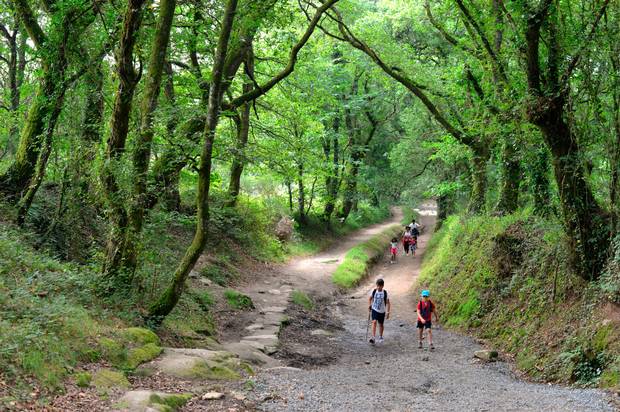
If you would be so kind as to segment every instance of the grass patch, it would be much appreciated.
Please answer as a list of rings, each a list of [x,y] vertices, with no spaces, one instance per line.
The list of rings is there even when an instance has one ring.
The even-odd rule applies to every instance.
[[[387,229],[381,233],[374,236],[368,240],[356,246],[347,252],[343,261],[337,268],[332,277],[332,281],[337,285],[343,288],[351,288],[357,285],[362,278],[366,276],[371,265],[387,251],[390,243],[391,238],[400,233],[401,225],[394,225]]]
[[[306,294],[303,292],[298,290],[294,290],[291,294],[291,299],[294,304],[304,307],[306,310],[310,310],[314,307],[314,303],[310,297]]]
[[[224,296],[227,302],[232,308],[240,310],[244,310],[253,309],[254,305],[250,297],[232,289],[228,289],[224,292]]]

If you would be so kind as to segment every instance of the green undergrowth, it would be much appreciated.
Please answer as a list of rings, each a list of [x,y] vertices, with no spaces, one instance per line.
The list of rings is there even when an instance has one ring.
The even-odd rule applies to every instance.
[[[352,212],[344,223],[335,217],[327,224],[321,217],[314,215],[308,216],[307,222],[304,226],[297,224],[292,239],[284,244],[285,249],[289,256],[305,256],[317,253],[325,249],[338,239],[356,230],[384,221],[390,217],[390,212],[388,206],[374,207],[364,204],[360,204],[357,211]]]
[[[224,296],[230,307],[240,310],[244,310],[253,309],[254,305],[250,297],[232,289],[229,289],[224,292]]]
[[[294,290],[291,294],[291,299],[294,304],[304,307],[306,310],[310,310],[314,308],[314,303],[313,301],[307,294],[303,292],[298,290]]]
[[[398,225],[394,225],[372,237],[368,240],[356,246],[347,252],[343,261],[337,268],[332,277],[332,281],[338,286],[344,288],[351,288],[357,285],[367,274],[372,264],[378,260],[389,249],[390,240],[401,232],[401,227]]]
[[[518,367],[537,380],[570,383],[586,386],[598,386],[620,390],[620,307],[610,299],[609,290],[614,287],[608,277],[589,283],[572,273],[567,263],[569,258],[562,227],[557,222],[545,220],[523,213],[502,217],[469,217],[451,216],[429,242],[421,273],[416,289],[429,289],[444,323],[449,326],[469,331],[486,340],[493,346],[513,356]]]
[[[39,244],[40,234],[49,225],[43,222],[37,227],[39,209],[35,203],[25,231],[14,226],[8,217],[0,222],[0,382],[9,382],[9,387],[0,386],[0,410],[6,404],[31,400],[33,385],[40,388],[45,400],[63,389],[66,380],[89,386],[91,379],[84,375],[75,375],[80,365],[103,361],[122,374],[131,373],[136,366],[159,355],[162,346],[158,341],[144,342],[122,334],[130,325],[141,325],[144,310],[166,287],[175,268],[192,239],[195,223],[194,218],[181,213],[161,211],[158,207],[149,215],[140,249],[140,268],[136,276],[142,283],[141,294],[123,292],[106,299],[100,296],[100,272],[105,237],[98,236],[106,230],[71,232],[71,225],[61,222],[45,244]],[[280,211],[259,200],[242,197],[237,208],[225,210],[215,198],[211,218],[210,235],[205,259],[190,276],[191,285],[158,331],[165,343],[193,347],[209,347],[216,343],[217,325],[212,312],[219,300],[238,309],[252,308],[253,303],[246,297],[228,292],[222,296],[201,280],[231,288],[246,270],[257,261],[281,262],[300,250],[288,246],[296,244],[310,253],[324,247],[327,242],[320,241],[324,229],[315,229],[316,238],[304,233],[313,227],[296,228],[292,241],[282,242],[274,235],[274,226],[281,215]],[[343,226],[330,230],[328,238],[332,239],[354,229],[384,219],[386,209],[362,208]],[[76,254],[58,252],[67,246],[62,239],[89,246]],[[0,215],[7,217],[11,209],[0,201]],[[44,190],[41,198],[51,204],[55,204]],[[101,225],[101,221],[93,219],[94,224]],[[320,220],[312,218],[318,227]]]

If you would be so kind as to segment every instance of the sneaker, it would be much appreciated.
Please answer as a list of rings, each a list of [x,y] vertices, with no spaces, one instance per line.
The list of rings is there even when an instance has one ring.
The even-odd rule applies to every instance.
[[[430,349],[431,351],[435,349],[433,344],[430,344]]]
[[[385,341],[384,340],[383,336],[380,336],[378,340],[378,343],[381,344]]]
[[[420,349],[422,349],[423,348],[422,341],[420,341],[418,347]]]
[[[375,343],[375,339],[371,337],[369,340],[370,345],[371,344],[374,344]]]

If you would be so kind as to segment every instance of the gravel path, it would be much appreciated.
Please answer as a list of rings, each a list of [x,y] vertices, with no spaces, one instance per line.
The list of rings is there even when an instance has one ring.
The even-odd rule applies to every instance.
[[[607,396],[603,391],[568,388],[556,385],[535,384],[519,380],[504,362],[482,363],[472,358],[473,352],[482,348],[473,339],[441,329],[435,330],[434,339],[436,348],[434,352],[417,349],[416,331],[413,326],[416,297],[412,296],[410,290],[417,277],[421,258],[434,221],[433,210],[429,205],[422,220],[427,226],[426,234],[421,237],[419,255],[414,258],[401,256],[396,265],[382,264],[375,275],[384,278],[393,306],[394,319],[386,322],[385,344],[372,346],[365,342],[367,304],[365,298],[372,285],[372,280],[362,286],[352,295],[345,296],[328,309],[344,323],[345,331],[332,337],[328,336],[338,355],[338,361],[328,366],[309,370],[278,369],[262,371],[258,376],[255,395],[262,411],[358,411],[365,410],[410,411],[421,409],[429,411],[615,411]]]

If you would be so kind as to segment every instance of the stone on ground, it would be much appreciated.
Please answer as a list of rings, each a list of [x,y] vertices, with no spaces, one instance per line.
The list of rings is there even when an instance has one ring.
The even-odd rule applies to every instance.
[[[330,332],[322,329],[316,329],[314,330],[313,330],[309,333],[313,336],[331,336],[334,334]]]
[[[225,350],[235,354],[242,360],[258,366],[265,366],[270,367],[277,366],[279,362],[263,353],[265,349],[263,345],[261,349],[255,347],[247,341],[243,341],[241,342],[237,342],[224,345]]]
[[[475,357],[484,361],[489,362],[496,361],[498,358],[498,353],[497,351],[489,350],[479,350],[474,353],[474,357]]]
[[[123,373],[109,369],[101,369],[95,373],[92,379],[92,384],[97,390],[101,394],[106,394],[112,389],[119,388],[126,389],[130,387],[130,383],[129,382]]]
[[[203,349],[165,348],[163,354],[159,358],[144,367],[152,368],[167,375],[179,378],[188,379],[236,380],[241,377],[239,372],[246,369],[240,360],[235,354],[225,351],[216,351]]]
[[[205,393],[202,397],[202,400],[218,400],[223,398],[224,397],[224,393],[216,392],[207,392],[209,393]]]
[[[188,402],[192,395],[190,394],[173,394],[161,392],[157,392],[148,390],[128,391],[119,401],[116,405],[117,410],[130,412],[172,412],[177,410]]]

